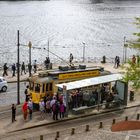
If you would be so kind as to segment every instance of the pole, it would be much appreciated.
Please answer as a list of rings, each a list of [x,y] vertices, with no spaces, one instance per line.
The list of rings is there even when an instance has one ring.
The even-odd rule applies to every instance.
[[[85,43],[83,41],[83,62],[85,62]]]
[[[49,56],[49,38],[48,40],[48,58]]]
[[[19,38],[19,29],[17,32],[17,103],[19,106],[20,102],[20,75],[19,62],[20,57],[19,56],[19,45],[20,47]]]
[[[31,50],[32,44],[30,40],[28,45],[29,47],[29,77],[31,77]]]
[[[65,116],[68,117],[68,112],[69,108],[68,103],[68,97],[69,99],[68,95],[67,88],[66,86],[63,86],[63,101],[66,108],[66,111]]]

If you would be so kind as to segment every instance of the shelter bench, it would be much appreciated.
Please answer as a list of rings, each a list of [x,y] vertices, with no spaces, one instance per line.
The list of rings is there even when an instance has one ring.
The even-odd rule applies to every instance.
[[[95,104],[94,106],[82,106],[77,108],[73,108],[72,110],[74,114],[82,114],[86,112],[84,111],[87,111],[89,109],[96,108]]]

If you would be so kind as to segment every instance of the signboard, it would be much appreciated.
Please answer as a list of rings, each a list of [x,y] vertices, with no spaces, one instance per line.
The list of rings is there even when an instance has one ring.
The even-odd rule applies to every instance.
[[[63,102],[66,108],[66,113],[65,113],[67,117],[68,115],[68,98],[67,91],[67,87],[63,85]]]
[[[93,70],[91,71],[86,71],[80,72],[70,73],[60,74],[59,77],[60,80],[67,79],[76,78],[89,77],[98,76],[99,74],[99,70]]]
[[[66,107],[67,105],[67,96],[66,98],[67,95],[66,86],[63,85],[63,102]]]

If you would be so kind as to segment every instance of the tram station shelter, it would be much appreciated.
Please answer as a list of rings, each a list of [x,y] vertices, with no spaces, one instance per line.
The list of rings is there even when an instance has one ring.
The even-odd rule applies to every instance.
[[[122,81],[123,77],[123,75],[118,73],[114,73],[116,74],[111,74],[102,76],[92,77],[94,78],[89,78],[82,80],[80,80],[72,82],[57,84],[56,86],[61,89],[62,89],[64,94],[66,93],[66,97],[69,92],[68,91],[81,88],[93,86],[100,85],[102,84],[114,82],[116,86],[116,90],[117,88],[119,98],[122,100],[123,104],[123,105],[127,105],[128,88],[128,84],[126,82]]]

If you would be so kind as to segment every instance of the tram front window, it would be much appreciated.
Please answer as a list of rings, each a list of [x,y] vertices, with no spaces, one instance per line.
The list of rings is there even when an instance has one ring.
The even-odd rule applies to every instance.
[[[40,84],[36,84],[35,87],[35,92],[39,92],[40,94]]]
[[[30,84],[30,89],[33,90],[34,90],[34,83],[32,81]]]
[[[42,91],[44,94],[45,92],[45,84],[43,84]]]

